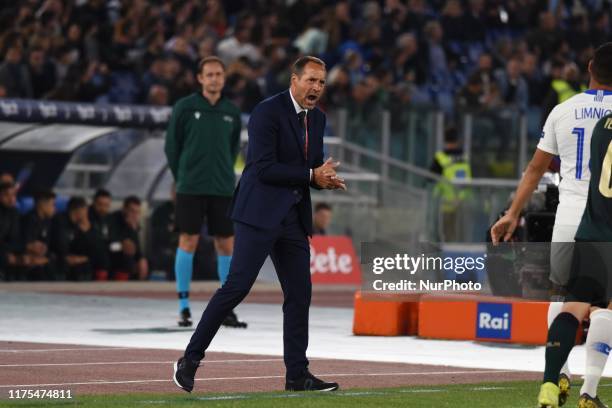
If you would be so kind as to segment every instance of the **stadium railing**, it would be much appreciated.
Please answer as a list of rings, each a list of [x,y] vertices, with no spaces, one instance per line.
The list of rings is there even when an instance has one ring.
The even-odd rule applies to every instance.
[[[342,174],[350,185],[349,193],[315,192],[314,200],[328,201],[335,205],[333,231],[351,234],[355,242],[378,240],[439,240],[463,242],[480,242],[485,228],[502,209],[515,186],[517,177],[525,162],[527,139],[525,117],[516,112],[459,112],[458,117],[465,151],[475,169],[476,178],[466,182],[452,182],[458,189],[469,190],[467,198],[456,204],[453,234],[444,233],[442,226],[449,223],[435,190],[441,178],[427,170],[436,151],[442,149],[445,120],[444,113],[432,108],[406,106],[387,110],[377,107],[368,112],[340,109],[328,112],[330,137],[326,137],[326,154],[342,161]],[[73,127],[82,141],[71,141],[70,158],[55,188],[63,194],[90,196],[97,187],[111,187],[116,197],[134,193],[154,203],[169,198],[171,178],[166,168],[162,148],[163,132],[170,108],[110,106],[14,100],[1,100],[0,106],[0,151],[32,129],[39,128],[40,141],[54,132],[68,134]],[[509,161],[514,167],[508,178],[499,178],[505,167],[493,177],[485,177],[489,168],[482,164],[491,161]],[[94,138],[87,138],[84,130],[107,126],[107,132]],[[508,139],[504,150],[502,137]],[[30,123],[26,127],[18,122]]]

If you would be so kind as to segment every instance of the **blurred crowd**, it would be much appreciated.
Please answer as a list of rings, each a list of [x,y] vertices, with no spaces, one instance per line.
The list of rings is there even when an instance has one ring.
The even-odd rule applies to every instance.
[[[17,192],[18,186],[10,173],[1,173],[0,178],[0,280],[117,280],[147,279],[149,274],[147,261],[139,237],[141,214],[141,201],[135,196],[126,197],[120,210],[111,213],[111,194],[105,190],[98,190],[92,198],[90,205],[83,197],[73,197],[67,200],[62,211],[56,212],[58,205],[55,194],[49,190],[38,191],[33,197],[33,204],[28,211],[18,210]]]
[[[377,103],[391,105],[412,103],[436,105],[450,113],[458,108],[475,109],[509,106],[525,110],[535,106],[547,112],[549,103],[557,103],[552,81],[559,78],[578,90],[586,83],[586,66],[595,46],[611,39],[610,17],[611,7],[609,0],[401,0],[367,1],[345,0],[241,0],[230,1],[210,0],[18,0],[4,2],[0,16],[0,47],[3,60],[0,66],[0,96],[9,97],[95,102],[171,105],[179,98],[197,89],[194,70],[198,59],[214,54],[220,56],[227,65],[226,93],[245,112],[250,112],[259,100],[287,88],[290,63],[300,54],[318,55],[329,65],[328,90],[323,103],[324,107]]]

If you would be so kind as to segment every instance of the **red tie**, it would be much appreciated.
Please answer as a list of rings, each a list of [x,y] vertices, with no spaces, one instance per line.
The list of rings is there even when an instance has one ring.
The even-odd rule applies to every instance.
[[[303,125],[305,133],[304,142],[304,153],[306,159],[308,155],[308,138],[309,140],[308,131],[308,121],[306,111],[302,111],[304,112],[304,121]]]

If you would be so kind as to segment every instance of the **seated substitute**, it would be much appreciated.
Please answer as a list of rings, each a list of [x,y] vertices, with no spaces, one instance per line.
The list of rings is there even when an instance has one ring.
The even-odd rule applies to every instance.
[[[96,280],[107,280],[110,267],[110,239],[111,219],[110,212],[112,197],[109,191],[102,189],[98,189],[94,194],[92,203],[88,210],[89,218],[96,236],[97,249],[94,257],[92,260]]]
[[[34,196],[34,208],[24,215],[21,222],[24,252],[23,258],[25,278],[29,280],[55,280],[57,276],[57,267],[55,254],[50,249],[52,220],[55,214],[55,194],[49,190],[44,190],[37,192]]]
[[[87,208],[87,204],[84,198],[80,197],[73,197],[68,202],[66,212],[58,214],[53,220],[52,231],[51,249],[57,254],[59,269],[59,277],[64,277],[69,280],[79,281],[92,280],[93,276],[92,259],[96,250],[96,243],[95,234],[92,228],[88,217]]]
[[[16,208],[16,201],[13,193],[14,185],[12,182],[2,182],[0,185],[0,279],[9,280],[13,280],[17,276],[18,270],[17,268],[20,262],[20,229],[19,214]]]
[[[139,235],[141,212],[141,202],[139,198],[134,196],[130,196],[125,199],[121,210],[115,212],[111,215],[110,250],[111,278],[118,280],[144,280],[148,278],[148,263],[142,252]]]

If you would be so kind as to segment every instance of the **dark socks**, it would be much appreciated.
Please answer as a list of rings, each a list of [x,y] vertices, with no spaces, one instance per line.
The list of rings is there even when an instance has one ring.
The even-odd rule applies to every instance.
[[[575,343],[576,333],[579,323],[577,319],[572,314],[564,312],[557,316],[549,328],[545,356],[546,362],[543,382],[551,382],[557,385],[559,378],[559,373],[569,354]]]

